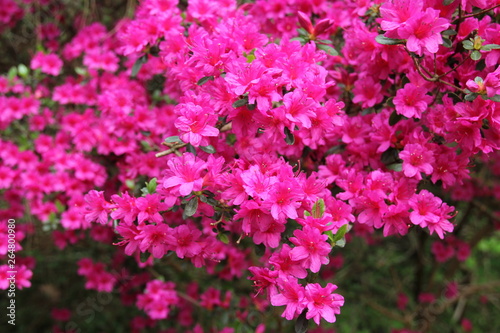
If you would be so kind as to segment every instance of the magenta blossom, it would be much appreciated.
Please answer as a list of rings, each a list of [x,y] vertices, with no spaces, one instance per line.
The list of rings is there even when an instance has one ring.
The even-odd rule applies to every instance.
[[[306,226],[301,230],[294,230],[294,236],[289,239],[295,246],[290,252],[290,258],[295,261],[303,260],[303,267],[310,269],[313,273],[319,272],[321,265],[329,263],[328,255],[331,250],[331,245],[327,242],[328,236],[321,233],[317,228]]]
[[[305,318],[309,319],[314,318],[315,323],[319,325],[321,317],[328,322],[332,323],[336,321],[335,315],[340,314],[340,307],[344,305],[344,297],[338,294],[331,293],[338,288],[329,282],[323,289],[319,284],[316,283],[312,284],[308,284],[305,288],[306,304],[308,311]]]

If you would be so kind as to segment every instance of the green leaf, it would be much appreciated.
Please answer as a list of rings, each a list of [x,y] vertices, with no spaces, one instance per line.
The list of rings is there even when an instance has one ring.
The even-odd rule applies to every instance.
[[[402,163],[392,163],[394,164],[387,165],[387,168],[394,171],[399,172],[403,171],[402,170]]]
[[[164,141],[164,142],[169,143],[174,143],[181,142],[180,138],[178,137],[180,136],[171,136],[167,138]]]
[[[186,150],[194,155],[196,155],[196,148],[191,144],[187,144],[186,149]]]
[[[323,39],[321,40],[317,40],[317,42],[324,44],[333,44],[333,41],[331,40],[327,40]]]
[[[134,180],[130,179],[127,179],[125,182],[126,186],[130,189],[134,189],[135,185],[135,184]]]
[[[211,145],[206,145],[208,146],[200,146],[199,148],[203,151],[207,153],[212,154],[216,153],[216,152],[215,148]]]
[[[396,111],[393,111],[390,116],[389,121],[389,125],[392,126],[396,125],[403,117],[400,113],[399,115]]]
[[[229,239],[227,235],[228,234],[222,233],[218,233],[216,237],[218,240],[225,244],[228,244],[229,243]]]
[[[305,333],[308,331],[309,321],[306,317],[307,309],[305,309],[299,316],[297,319],[295,323],[294,330],[295,328],[295,333]]]
[[[137,59],[132,68],[131,73],[131,77],[135,78],[138,73],[143,65],[144,64],[147,62],[147,55],[144,55]]]
[[[11,67],[8,72],[7,77],[9,81],[12,81],[17,75],[17,67]]]
[[[144,150],[148,152],[152,150],[152,148],[149,142],[145,140],[141,140],[140,142]]]
[[[80,75],[81,76],[86,76],[88,73],[86,69],[82,67],[75,67],[74,69],[76,74]]]
[[[61,213],[65,211],[65,207],[61,202],[60,200],[56,200],[55,203],[57,210],[58,213]]]
[[[491,97],[483,96],[483,99],[487,100],[491,100],[496,102],[500,102],[500,95],[496,94],[498,95],[495,95]]]
[[[184,211],[185,215],[189,217],[193,216],[196,212],[198,207],[198,199],[195,195],[186,205],[184,209]]]
[[[452,35],[456,35],[457,33],[458,32],[453,29],[449,29],[444,31],[443,30],[442,34],[448,36]]]
[[[470,93],[468,94],[463,98],[467,101],[474,101],[479,95],[476,93]]]
[[[382,35],[378,35],[375,39],[379,44],[386,45],[394,45],[405,44],[405,40],[403,39],[394,39],[386,37]]]
[[[318,219],[323,217],[325,212],[325,203],[323,199],[318,199],[320,200],[316,201],[314,205],[313,204],[312,212],[311,212],[313,217]]]
[[[345,247],[346,241],[344,236],[342,239],[338,240],[335,244],[335,246],[342,248]]]
[[[311,213],[307,211],[304,211],[304,216],[309,217],[307,216],[311,216]]]
[[[213,81],[214,80],[214,76],[204,76],[206,77],[202,77],[199,81],[198,79],[197,85],[201,86],[207,82],[209,81]]]
[[[289,145],[293,145],[295,143],[295,139],[293,133],[287,128],[289,127],[285,127],[284,129],[285,137],[285,142]]]
[[[261,257],[265,254],[266,248],[267,247],[263,244],[259,244],[254,247],[255,253],[257,256]]]
[[[298,28],[297,31],[299,34],[299,35],[303,36],[307,36],[310,34],[303,28]]]
[[[246,98],[242,99],[235,101],[232,105],[233,108],[236,108],[241,107],[248,104],[248,100],[249,99]]]
[[[446,6],[447,6],[453,3],[455,0],[443,0],[443,4]]]
[[[337,233],[333,236],[332,241],[336,245],[337,245],[336,243],[343,238],[344,238],[345,234],[349,231],[349,226],[350,225],[346,224],[344,225],[338,229]]]
[[[146,187],[149,194],[152,194],[156,192],[157,184],[157,178],[154,178],[149,181],[151,182],[146,182]]]
[[[486,51],[490,51],[496,49],[500,49],[500,45],[496,44],[485,44],[487,45],[482,45],[481,50]]]
[[[449,48],[451,48],[453,45],[452,41],[448,38],[444,37],[442,38],[443,42],[443,46]]]
[[[325,51],[328,55],[334,56],[338,56],[339,54],[332,46],[319,43],[316,43],[316,45],[317,49]]]
[[[470,56],[472,60],[476,61],[480,60],[482,55],[481,54],[478,50],[474,50],[471,54]]]
[[[20,76],[24,78],[25,77],[29,74],[29,70],[27,66],[23,64],[19,64],[17,69]]]
[[[474,45],[472,41],[468,40],[466,40],[462,42],[464,48],[468,50],[470,50],[474,49]]]
[[[482,124],[482,128],[487,130],[488,129],[490,128],[489,120],[487,119],[483,119]]]

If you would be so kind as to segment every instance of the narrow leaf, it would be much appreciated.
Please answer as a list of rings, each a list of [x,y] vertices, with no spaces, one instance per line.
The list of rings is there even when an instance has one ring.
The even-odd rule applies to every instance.
[[[216,153],[216,152],[215,148],[211,145],[206,145],[208,146],[200,146],[199,148],[203,151],[207,153],[212,154]]]
[[[144,64],[147,62],[147,55],[144,55],[137,59],[132,68],[131,73],[131,77],[135,78],[138,73],[143,65]]]
[[[332,241],[335,243],[336,243],[344,237],[348,230],[348,225],[346,224],[339,228],[337,232],[333,237]]]
[[[214,80],[214,76],[204,76],[206,77],[202,77],[199,81],[198,79],[197,85],[201,86],[207,82],[211,80],[212,81]]]
[[[228,244],[229,243],[229,239],[227,235],[224,233],[218,233],[216,238],[220,241],[225,244]]]
[[[180,138],[178,137],[180,136],[171,136],[167,138],[164,141],[164,142],[169,143],[174,143],[181,142]]]
[[[324,51],[329,55],[333,56],[337,56],[340,54],[331,46],[319,43],[316,43],[317,48]]]
[[[386,37],[383,35],[378,35],[375,39],[379,44],[386,45],[394,45],[405,44],[405,40],[401,39],[394,39]]]
[[[392,126],[396,125],[403,117],[403,116],[399,114],[395,111],[393,111],[390,116],[389,119],[389,125]]]
[[[305,333],[308,331],[309,321],[306,317],[307,309],[305,309],[299,316],[296,321],[295,324],[295,333]]]
[[[500,45],[494,44],[485,44],[487,45],[482,45],[481,50],[488,51],[490,51],[494,49],[500,49]]]
[[[195,195],[190,201],[189,200],[184,209],[184,211],[185,215],[189,217],[193,216],[196,212],[198,207],[198,199]]]
[[[470,93],[468,94],[463,98],[467,101],[474,101],[478,96],[478,94],[476,93]]]
[[[285,127],[284,129],[285,137],[285,142],[289,145],[293,145],[295,143],[295,139],[293,133],[287,128],[289,127]]]
[[[248,104],[248,100],[249,99],[246,98],[242,99],[235,101],[232,105],[233,108],[236,108],[241,107]]]

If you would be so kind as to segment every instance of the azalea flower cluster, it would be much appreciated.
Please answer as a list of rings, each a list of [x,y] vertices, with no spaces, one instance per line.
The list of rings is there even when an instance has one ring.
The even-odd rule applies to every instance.
[[[479,186],[471,172],[474,162],[487,163],[500,149],[500,81],[498,25],[488,15],[477,17],[471,12],[495,7],[495,1],[424,1],[350,2],[262,0],[239,6],[236,1],[190,0],[185,8],[173,0],[142,0],[132,20],[124,20],[117,26],[115,35],[98,22],[86,27],[60,49],[52,47],[60,32],[47,24],[40,33],[45,50],[35,53],[28,67],[18,67],[12,77],[0,77],[0,128],[13,138],[0,139],[0,188],[9,208],[0,210],[0,216],[22,217],[25,212],[20,197],[29,199],[30,213],[52,231],[55,243],[61,250],[85,237],[85,231],[96,242],[114,244],[117,252],[133,257],[139,269],[150,271],[175,257],[221,280],[252,279],[256,295],[266,295],[265,300],[255,297],[248,301],[263,311],[268,305],[284,307],[283,318],[334,322],[344,302],[334,283],[315,282],[323,267],[332,264],[329,256],[352,236],[376,233],[379,229],[384,237],[405,235],[418,228],[441,239],[454,231],[455,208],[443,200],[445,191],[458,200],[471,200],[462,188]],[[194,302],[207,309],[228,304],[209,293],[191,293],[201,301],[181,293],[186,284],[171,277],[152,280],[148,277],[139,283],[143,291],[130,297],[153,321],[178,316]],[[120,276],[88,258],[78,261],[78,274],[86,278],[85,288],[105,292],[116,290]],[[469,255],[467,244],[459,240],[433,243],[432,251],[441,263],[455,254],[461,261]],[[192,326],[192,320],[184,319],[185,326]],[[75,69],[64,65],[79,62]]]

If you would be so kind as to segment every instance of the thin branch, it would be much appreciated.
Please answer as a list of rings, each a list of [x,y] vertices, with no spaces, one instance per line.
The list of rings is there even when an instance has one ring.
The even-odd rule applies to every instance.
[[[480,15],[499,7],[500,7],[500,4],[499,4],[490,8],[474,13],[462,16],[461,19],[463,19]]]

